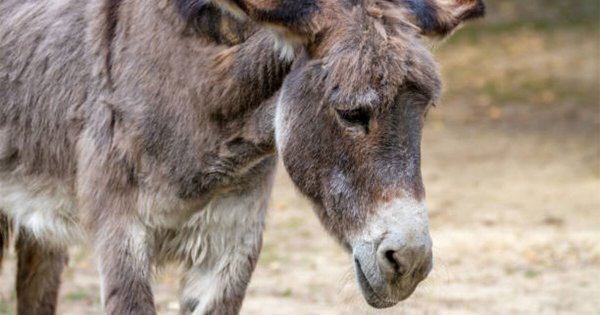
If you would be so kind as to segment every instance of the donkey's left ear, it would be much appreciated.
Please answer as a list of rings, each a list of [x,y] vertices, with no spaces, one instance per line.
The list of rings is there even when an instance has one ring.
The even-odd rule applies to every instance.
[[[482,0],[393,0],[403,4],[413,19],[415,24],[420,28],[423,35],[435,37],[442,37],[448,35],[462,23],[469,20],[479,18],[485,16],[485,6]]]

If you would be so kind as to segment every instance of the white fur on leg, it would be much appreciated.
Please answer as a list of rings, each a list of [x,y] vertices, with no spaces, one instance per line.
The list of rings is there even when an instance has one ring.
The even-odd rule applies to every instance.
[[[182,309],[186,309],[186,303],[194,303],[194,314],[202,314],[214,307],[228,294],[235,292],[244,292],[253,270],[253,265],[248,262],[258,258],[264,224],[269,188],[267,191],[260,189],[242,196],[236,195],[226,196],[218,198],[209,204],[207,208],[202,211],[202,216],[193,222],[197,227],[196,238],[184,239],[181,245],[187,247],[192,262],[182,280],[182,288],[181,295]]]

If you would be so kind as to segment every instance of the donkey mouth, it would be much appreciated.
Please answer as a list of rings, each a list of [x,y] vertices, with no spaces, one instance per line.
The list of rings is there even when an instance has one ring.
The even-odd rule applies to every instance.
[[[358,259],[354,259],[357,278],[358,282],[362,293],[367,303],[371,306],[379,309],[388,308],[395,305],[400,301],[393,301],[389,299],[384,298],[377,294],[373,288],[364,272]]]

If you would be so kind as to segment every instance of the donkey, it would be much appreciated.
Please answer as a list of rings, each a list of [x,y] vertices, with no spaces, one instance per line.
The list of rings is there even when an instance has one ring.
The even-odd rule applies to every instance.
[[[67,247],[80,240],[93,244],[101,281],[102,303],[106,314],[155,314],[150,278],[154,267],[175,262],[183,267],[180,302],[182,314],[238,314],[259,255],[268,199],[278,156],[300,192],[310,199],[325,229],[352,255],[358,284],[368,304],[377,308],[391,307],[409,296],[432,269],[432,253],[420,166],[420,137],[425,114],[441,93],[437,66],[422,42],[424,37],[444,37],[464,21],[484,15],[484,6],[480,0],[92,0],[0,0],[0,249],[8,243],[9,229],[16,233],[18,314],[54,314],[61,274],[67,258]]]

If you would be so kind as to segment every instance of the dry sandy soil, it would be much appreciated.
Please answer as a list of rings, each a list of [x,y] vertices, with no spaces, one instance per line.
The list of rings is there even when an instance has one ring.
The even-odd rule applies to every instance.
[[[295,191],[282,169],[279,173],[270,209],[263,252],[245,301],[242,314],[593,314],[600,314],[600,155],[599,46],[597,34],[578,29],[551,32],[522,28],[490,38],[458,38],[437,49],[436,53],[443,66],[447,89],[445,99],[429,116],[423,142],[423,172],[427,188],[435,259],[435,270],[410,299],[389,310],[377,312],[367,307],[357,290],[350,259],[321,228],[309,205]],[[61,295],[59,314],[100,314],[97,274],[93,262],[83,248],[74,248]],[[160,314],[177,314],[177,270],[167,269],[156,276],[156,300]],[[0,314],[14,314],[14,256],[11,252],[0,277]]]

